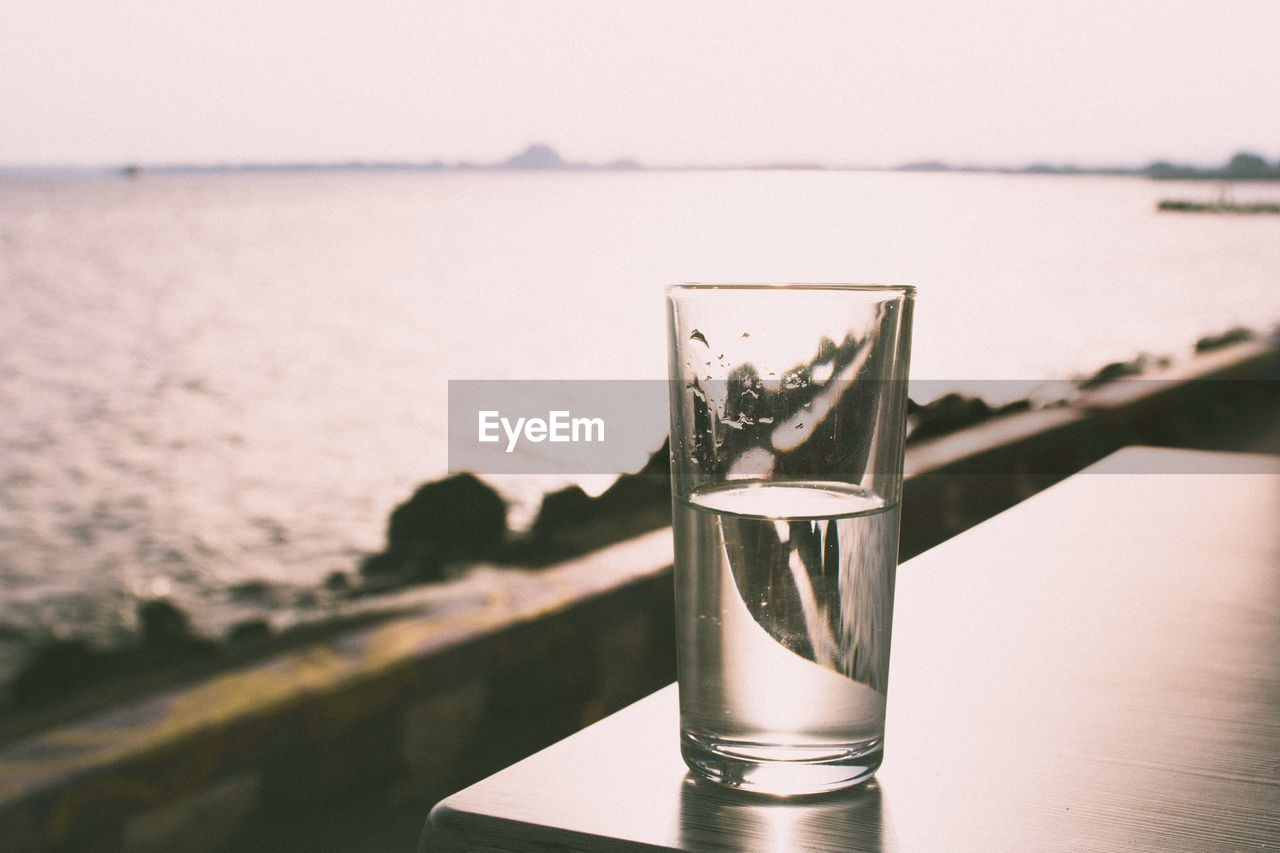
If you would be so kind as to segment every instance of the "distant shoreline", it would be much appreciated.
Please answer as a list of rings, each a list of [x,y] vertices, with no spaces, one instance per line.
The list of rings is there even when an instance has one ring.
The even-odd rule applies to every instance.
[[[895,165],[834,165],[812,162],[770,162],[751,164],[650,165],[628,158],[599,163],[566,161],[548,145],[536,144],[505,160],[489,163],[426,161],[353,160],[322,162],[157,163],[78,165],[0,164],[0,175],[114,174],[137,178],[147,174],[179,174],[433,171],[446,172],[608,172],[631,171],[673,172],[719,171],[797,171],[930,173],[1146,177],[1157,180],[1280,182],[1280,161],[1272,165],[1257,155],[1242,152],[1233,156],[1224,166],[1208,168],[1175,164],[1162,160],[1138,167],[1035,163],[1017,166],[954,164],[939,160],[912,161]]]

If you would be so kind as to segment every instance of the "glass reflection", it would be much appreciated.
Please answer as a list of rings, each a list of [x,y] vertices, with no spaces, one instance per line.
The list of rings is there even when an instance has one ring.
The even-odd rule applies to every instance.
[[[850,789],[819,796],[782,800],[730,790],[691,774],[686,775],[680,793],[680,848],[687,850],[730,850],[775,853],[798,850],[817,851],[857,851],[861,853],[879,853],[896,849],[884,818],[882,786],[876,779]]]

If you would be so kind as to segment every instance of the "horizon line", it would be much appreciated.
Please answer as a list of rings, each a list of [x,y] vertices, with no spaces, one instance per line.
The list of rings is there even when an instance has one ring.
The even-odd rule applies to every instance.
[[[1187,172],[1224,172],[1232,157],[1252,153],[1242,149],[1216,165],[1180,163],[1158,156],[1140,165],[1113,163],[1084,164],[1078,161],[1050,161],[1039,157],[1019,164],[980,162],[954,162],[941,158],[915,158],[888,165],[775,160],[732,163],[645,163],[627,156],[600,162],[564,161],[552,147],[536,143],[503,160],[484,162],[461,160],[450,162],[437,159],[366,158],[360,157],[321,159],[159,160],[134,160],[86,162],[55,162],[21,161],[0,162],[0,172],[114,172],[127,174],[216,171],[399,170],[560,172],[565,171],[814,171],[973,172],[1063,174],[1146,174],[1159,167]],[[1280,170],[1280,161],[1273,169]]]

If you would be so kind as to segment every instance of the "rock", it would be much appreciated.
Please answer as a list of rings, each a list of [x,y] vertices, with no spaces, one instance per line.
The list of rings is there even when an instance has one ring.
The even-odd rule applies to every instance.
[[[950,393],[923,406],[916,406],[912,416],[916,424],[909,434],[908,440],[916,441],[945,434],[977,424],[989,418],[992,413],[987,403],[979,398],[966,397],[957,393]]]
[[[633,474],[623,474],[597,499],[597,503],[612,510],[623,511],[655,503],[669,505],[671,497],[670,488],[670,456],[668,439],[652,454],[641,469]]]
[[[227,591],[230,599],[237,602],[264,605],[271,603],[273,596],[273,591],[271,586],[267,581],[254,579],[231,585]]]
[[[252,618],[236,623],[226,631],[225,640],[227,645],[235,649],[251,648],[265,644],[272,636],[272,630],[270,624],[265,619],[257,618]]]
[[[1257,334],[1246,327],[1236,327],[1221,334],[1202,337],[1195,343],[1195,353],[1201,353],[1216,350],[1239,343],[1255,339]]]
[[[572,485],[544,495],[536,518],[531,530],[533,540],[546,540],[558,531],[582,521],[595,511],[594,501],[580,486]]]
[[[507,534],[506,504],[496,491],[473,475],[465,473],[428,483],[420,487],[408,501],[395,508],[389,519],[386,549],[365,560],[360,569],[362,575],[382,585],[442,579],[449,563],[486,558],[498,552]]]
[[[50,640],[36,650],[23,668],[10,683],[10,691],[15,705],[22,707],[36,706],[67,696],[83,685],[101,679],[100,654],[92,649],[83,639]]]
[[[389,548],[381,552],[368,556],[361,561],[359,570],[362,580],[360,587],[351,591],[353,597],[386,592],[411,583],[441,580],[443,576],[443,566],[427,555],[415,555]]]
[[[77,696],[94,687],[124,678],[145,675],[159,668],[174,666],[181,668],[190,663],[204,664],[215,661],[221,650],[220,644],[192,632],[188,615],[169,600],[157,599],[139,603],[137,610],[139,630],[137,643],[100,651],[81,638],[47,640],[37,649],[10,685],[14,706],[30,708]]]
[[[166,599],[157,599],[140,603],[137,609],[141,641],[144,646],[160,646],[185,642],[192,637],[189,618],[186,613]]]
[[[1130,361],[1109,363],[1100,369],[1092,376],[1079,383],[1079,387],[1083,390],[1088,390],[1125,377],[1140,375],[1147,368],[1147,360],[1145,356],[1140,356]]]
[[[1032,407],[1032,403],[1030,399],[1024,398],[1007,403],[992,411],[992,416],[994,417],[1031,411]]]
[[[621,475],[604,493],[592,499],[579,486],[570,486],[546,495],[527,539],[507,549],[503,560],[526,565],[541,565],[611,544],[670,523],[670,466],[668,442],[664,441],[662,447],[653,453],[639,471]]]
[[[423,485],[415,493],[408,502],[397,507],[391,515],[388,530],[388,545],[393,548],[417,546],[426,543],[447,557],[476,557],[491,551],[506,533],[506,504],[496,491],[473,475],[464,473]]]
[[[349,591],[352,587],[352,583],[347,573],[340,570],[334,570],[325,577],[323,584],[324,589],[331,592],[340,593]]]
[[[148,665],[159,665],[209,656],[216,653],[219,648],[217,643],[197,635],[192,631],[188,615],[176,605],[166,599],[156,599],[143,602],[138,606],[139,630],[144,662]]]

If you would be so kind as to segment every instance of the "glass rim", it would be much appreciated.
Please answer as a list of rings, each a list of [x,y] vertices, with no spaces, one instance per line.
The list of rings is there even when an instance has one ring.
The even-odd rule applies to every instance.
[[[665,286],[665,293],[717,291],[816,291],[839,292],[896,293],[908,298],[914,298],[917,289],[911,285],[895,285],[875,283],[832,282],[684,282]]]

